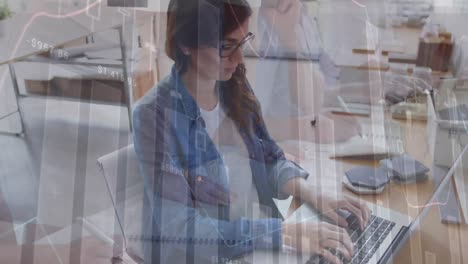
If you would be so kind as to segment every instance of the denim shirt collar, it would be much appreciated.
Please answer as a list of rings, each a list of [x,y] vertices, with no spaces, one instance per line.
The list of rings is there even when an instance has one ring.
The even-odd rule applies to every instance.
[[[190,94],[184,84],[182,80],[181,75],[177,69],[175,65],[173,65],[171,71],[171,78],[174,83],[175,91],[177,94],[178,99],[180,99],[182,103],[182,106],[185,112],[184,114],[190,118],[194,120],[198,119],[201,115],[200,110],[194,99]]]

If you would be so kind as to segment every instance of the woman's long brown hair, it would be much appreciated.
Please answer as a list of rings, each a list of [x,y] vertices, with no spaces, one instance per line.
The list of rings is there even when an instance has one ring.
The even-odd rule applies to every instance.
[[[189,63],[189,57],[184,54],[180,47],[183,46],[194,48],[200,47],[200,45],[211,45],[217,47],[222,39],[219,35],[224,36],[238,29],[251,15],[252,11],[248,3],[244,0],[171,0],[168,13],[165,50],[168,56],[175,61],[176,67],[181,74],[186,71]],[[239,64],[231,79],[227,81],[220,82],[219,92],[221,104],[229,117],[239,126],[247,131],[251,131],[252,127],[250,123],[252,119],[258,121],[261,117],[259,104],[248,83],[246,76],[246,69],[244,64]],[[211,27],[201,29],[199,25],[208,25],[207,21],[212,14],[207,9],[219,7],[221,24],[217,27],[216,23],[211,23]]]

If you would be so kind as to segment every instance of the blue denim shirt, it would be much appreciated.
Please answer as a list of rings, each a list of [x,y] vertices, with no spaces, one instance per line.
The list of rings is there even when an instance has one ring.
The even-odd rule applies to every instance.
[[[168,238],[180,239],[179,249],[190,251],[190,245],[197,248],[198,254],[210,258],[214,256],[224,259],[230,259],[249,252],[256,248],[265,248],[278,249],[282,246],[281,227],[282,220],[272,198],[284,199],[289,197],[279,191],[287,181],[295,177],[307,177],[308,173],[294,163],[285,159],[284,153],[269,135],[263,121],[257,122],[252,118],[251,132],[238,128],[248,150],[253,179],[261,205],[271,208],[272,218],[264,219],[245,219],[229,221],[229,204],[208,205],[198,201],[193,195],[195,188],[203,188],[196,191],[211,192],[210,185],[199,184],[198,179],[218,184],[229,190],[226,170],[217,149],[204,127],[204,121],[200,114],[200,110],[192,96],[187,91],[175,67],[173,67],[170,75],[164,79],[138,102],[133,113],[135,147],[145,184],[145,190],[148,200],[146,211],[146,227],[151,223],[152,229],[143,230],[146,235],[150,234],[153,240],[152,251],[157,251],[159,261],[170,258],[170,249],[155,249],[155,244],[166,245]],[[212,244],[216,244],[216,252],[213,252]],[[201,241],[206,247],[199,248]],[[217,216],[212,218],[213,209]],[[199,253],[204,250],[204,254]]]

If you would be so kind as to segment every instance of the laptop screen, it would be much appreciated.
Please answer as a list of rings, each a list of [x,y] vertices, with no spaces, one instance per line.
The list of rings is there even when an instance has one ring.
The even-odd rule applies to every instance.
[[[396,240],[397,243],[390,249],[389,254],[382,263],[386,263],[390,260],[388,256],[398,256],[401,249],[407,245],[411,237],[411,257],[404,254],[396,259],[423,258],[427,261],[437,258],[445,259],[449,258],[452,253],[451,244],[444,244],[444,239],[450,239],[451,230],[448,224],[453,223],[465,223],[467,207],[468,196],[465,191],[468,186],[468,182],[464,179],[463,175],[468,172],[468,151],[466,146],[456,157],[452,165],[448,166],[434,164],[430,172],[430,182],[423,184],[416,192],[421,196],[418,200],[415,195],[404,195],[407,202],[406,207],[409,215],[413,218],[408,228],[404,229],[400,239]],[[437,248],[426,245],[433,245],[435,242],[441,245]],[[442,152],[440,148],[435,154]]]
[[[418,136],[413,134],[412,139],[419,141],[420,147],[408,140],[406,145],[413,149],[413,156],[424,163],[430,169],[427,183],[416,184],[413,191],[409,192],[407,202],[408,208],[415,211],[412,229],[417,228],[417,224],[435,207],[440,210],[438,216],[443,223],[461,223],[466,222],[468,212],[466,203],[465,184],[463,177],[464,172],[468,166],[467,160],[468,156],[464,148],[468,142],[468,132],[466,121],[457,118],[464,113],[463,94],[458,95],[455,88],[455,79],[441,80],[436,95],[428,98],[428,118],[425,130]]]
[[[421,224],[434,207],[438,207],[440,211],[440,219],[442,223],[466,223],[468,208],[468,180],[466,180],[464,176],[468,171],[468,148],[465,146],[461,151],[459,155],[455,155],[453,164],[449,167],[447,166],[434,164],[432,170],[432,187],[428,187],[428,197],[426,202],[420,205],[408,203],[409,206],[419,210],[419,213],[415,219],[411,222],[410,231],[412,232],[420,228]],[[440,148],[439,152],[443,152],[445,150]]]

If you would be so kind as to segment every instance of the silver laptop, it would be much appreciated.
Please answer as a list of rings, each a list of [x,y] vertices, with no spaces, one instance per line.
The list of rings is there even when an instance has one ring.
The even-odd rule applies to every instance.
[[[451,167],[444,170],[433,170],[438,171],[446,172],[441,181],[434,182],[434,188],[432,193],[419,211],[418,215],[413,219],[407,215],[385,207],[370,203],[368,204],[372,211],[372,218],[368,226],[361,232],[356,218],[350,213],[343,211],[338,212],[346,218],[349,224],[347,230],[354,244],[354,257],[350,260],[346,260],[336,252],[332,250],[330,251],[340,258],[344,264],[348,263],[367,264],[377,264],[390,263],[399,251],[402,246],[407,242],[411,235],[418,229],[434,203],[442,196],[444,188],[448,184],[455,173],[460,170],[465,162],[465,168],[468,160],[468,151],[466,146]],[[290,252],[255,251],[242,260],[246,263],[300,263],[315,264],[330,263],[326,260],[318,255],[309,255]],[[302,205],[290,216],[284,222],[295,222],[308,220],[313,221],[326,220],[312,208],[306,205]],[[437,177],[433,176],[433,179],[442,177]]]

